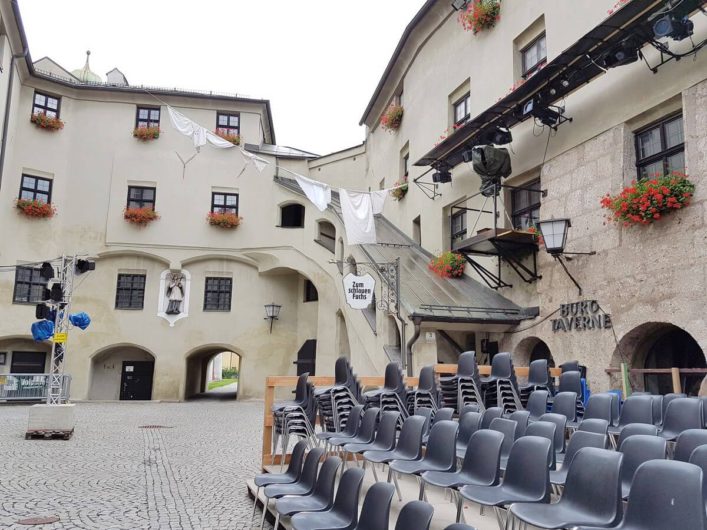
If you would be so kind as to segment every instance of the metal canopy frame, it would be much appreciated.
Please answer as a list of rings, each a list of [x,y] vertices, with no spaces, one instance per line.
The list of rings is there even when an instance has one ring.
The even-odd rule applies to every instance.
[[[668,52],[665,46],[655,40],[650,26],[651,18],[666,6],[666,0],[632,0],[603,21],[511,93],[467,123],[416,162],[415,166],[437,166],[441,164],[454,167],[462,162],[462,153],[480,142],[482,138],[497,127],[510,128],[530,118],[529,114],[522,114],[523,105],[535,97],[544,107],[555,104],[606,71],[596,61],[611,50],[629,35],[635,36],[637,47],[652,45],[669,58],[662,57],[659,65],[650,68],[654,71],[664,63],[681,57]],[[689,13],[702,8],[707,0],[683,0],[680,11]]]

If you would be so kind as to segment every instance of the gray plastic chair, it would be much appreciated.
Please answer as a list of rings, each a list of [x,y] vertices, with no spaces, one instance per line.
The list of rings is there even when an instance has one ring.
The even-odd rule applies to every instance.
[[[565,450],[565,431],[567,418],[566,416],[554,413],[547,413],[540,417],[540,421],[553,422],[556,426],[554,445],[554,450],[557,455],[563,454]],[[564,457],[558,457],[559,462]]]
[[[283,497],[286,495],[308,495],[313,491],[316,481],[319,463],[324,454],[324,448],[314,448],[306,455],[301,475],[298,481],[290,484],[275,484],[269,485],[264,488],[264,492],[265,500],[263,506],[263,511],[260,528],[263,528],[269,500]]]
[[[600,434],[607,436],[608,434],[608,428],[610,424],[608,420],[596,418],[591,418],[589,419],[584,419],[578,426],[577,430],[581,432],[590,432]]]
[[[688,396],[684,393],[670,393],[663,396],[662,405],[662,418],[666,417],[665,416],[666,410],[669,403],[675,399],[681,398],[685,398]]]
[[[565,458],[560,469],[556,470],[550,472],[550,480],[553,485],[561,486],[565,484],[568,473],[571,468],[573,460],[580,451],[585,448],[605,449],[606,445],[606,436],[601,434],[578,431],[570,438],[566,451]]]
[[[378,463],[387,464],[394,460],[407,460],[414,461],[422,458],[422,438],[425,419],[421,416],[414,415],[409,417],[404,420],[401,432],[395,449],[388,451],[367,451],[363,453],[363,458],[373,464]],[[392,475],[389,471],[388,478],[389,483]]]
[[[702,428],[703,417],[702,416],[702,401],[697,399],[685,398],[676,398],[671,401],[667,407],[662,429],[657,434],[669,441],[673,441],[684,431],[690,429],[698,429]]]
[[[394,449],[396,442],[397,425],[400,417],[400,413],[395,411],[386,411],[381,414],[381,419],[374,440],[368,443],[350,443],[343,446],[344,454],[344,468],[349,454],[359,454],[368,451],[388,451]]]
[[[689,429],[682,432],[677,438],[672,459],[679,461],[688,462],[693,451],[698,447],[703,445],[707,445],[707,430],[701,429]]]
[[[255,517],[255,512],[258,501],[260,488],[266,486],[273,484],[290,484],[296,482],[301,476],[305,453],[308,443],[306,440],[300,440],[294,447],[288,467],[286,472],[277,474],[271,473],[265,473],[256,475],[254,479],[256,490],[251,519]]]
[[[516,438],[524,436],[526,430],[529,423],[529,419],[530,413],[526,410],[519,410],[515,411],[508,416],[508,419],[517,423]]]
[[[276,516],[274,527],[277,530],[280,516],[290,516],[302,512],[317,512],[326,510],[331,508],[334,500],[335,482],[336,477],[339,468],[342,464],[342,460],[338,457],[334,456],[329,456],[322,465],[314,488],[310,495],[296,496],[288,495],[277,500],[275,504]]]
[[[570,424],[570,428],[578,428],[585,421],[592,419],[598,419],[605,420],[608,426],[612,421],[612,405],[613,399],[611,394],[594,394],[590,396],[581,421],[576,424]]]
[[[624,440],[631,436],[638,435],[642,435],[657,436],[658,429],[655,425],[640,423],[636,423],[634,424],[629,424],[622,428],[615,447],[620,447]]]
[[[430,526],[434,510],[430,504],[422,501],[412,501],[403,506],[396,521],[395,530],[428,530]]]
[[[618,436],[622,428],[629,424],[638,423],[653,425],[653,398],[648,395],[631,395],[625,400],[621,409],[618,421],[618,425],[609,427],[609,434],[613,436]]]
[[[664,403],[663,395],[657,395],[651,394],[653,401],[653,423],[658,426],[662,424],[663,416],[663,401]]]
[[[329,444],[336,447],[341,447],[350,443],[370,443],[373,439],[375,435],[380,409],[375,407],[371,407],[364,412],[359,429],[356,436],[352,438],[346,437],[335,437],[329,439]]]
[[[530,414],[530,421],[538,421],[543,414],[547,413],[547,403],[548,405],[549,392],[545,390],[536,390],[531,393],[527,403],[526,409]]]
[[[480,413],[481,409],[479,405],[474,403],[470,403],[463,406],[459,414],[459,420],[461,421],[465,414],[472,412]]]
[[[466,485],[493,486],[497,484],[500,476],[499,469],[501,449],[504,439],[503,433],[492,430],[480,430],[473,434],[467,448],[460,471],[448,472],[430,471],[422,473],[421,477],[424,483],[437,487],[448,488],[456,488]],[[457,513],[457,520],[460,520],[460,513]]]
[[[624,530],[704,530],[707,526],[706,514],[702,491],[702,473],[699,467],[688,463],[663,460],[645,462],[638,468],[623,521],[614,528]],[[582,526],[580,530],[599,530],[599,527]]]
[[[443,421],[451,421],[454,416],[454,409],[450,407],[443,407],[445,408],[438,409],[433,416],[430,424],[430,428],[423,439],[423,445],[427,445],[429,437],[429,434],[436,423]]]
[[[558,393],[573,392],[578,395],[581,395],[581,373],[577,370],[572,370],[568,371],[563,371],[560,376],[559,381]]]
[[[378,482],[372,485],[366,494],[360,514],[359,520],[355,530],[388,530],[389,526],[389,517],[391,504],[395,489],[393,485],[386,482]]]
[[[479,430],[481,422],[481,414],[477,412],[469,412],[460,418],[458,436],[456,444],[456,453],[458,458],[463,458],[472,435]]]
[[[623,498],[628,499],[636,471],[641,464],[650,460],[661,460],[666,458],[666,440],[657,436],[641,435],[636,435],[625,439],[619,449],[619,451],[624,454],[624,460],[621,472],[621,489]]]
[[[512,447],[517,437],[517,423],[509,419],[499,418],[495,418],[491,423],[489,430],[497,431],[503,434],[504,438],[501,450],[500,469],[505,470]]]
[[[516,502],[550,502],[550,492],[549,471],[547,463],[550,458],[551,443],[548,439],[532,436],[525,436],[514,443],[502,484],[490,487],[470,485],[460,488],[459,503],[463,503],[463,499],[467,499],[478,504],[497,508]],[[496,514],[501,529],[504,523],[501,512],[496,508]],[[462,509],[458,507],[458,514]]]
[[[352,530],[358,524],[358,505],[361,488],[365,472],[360,468],[350,468],[345,471],[341,479],[332,508],[323,512],[309,513],[299,513],[292,516],[291,521],[292,528],[296,530]]]
[[[499,407],[488,407],[482,414],[481,429],[488,429],[492,421],[497,418],[501,418],[503,415],[503,409]]]
[[[345,428],[339,432],[323,432],[317,433],[317,438],[321,440],[325,440],[325,451],[327,448],[328,440],[332,438],[351,438],[355,437],[359,429],[364,407],[363,405],[356,405],[350,410]]]
[[[567,391],[563,392],[560,392],[554,396],[551,412],[557,414],[561,414],[567,418],[567,423],[573,423],[576,419],[576,407],[577,393]],[[574,372],[569,372],[564,375],[572,374]]]
[[[696,465],[702,469],[703,473],[703,496],[705,500],[705,504],[707,508],[707,445],[702,445],[695,448],[690,457],[689,463]]]
[[[430,430],[432,421],[432,417],[434,413],[433,409],[426,407],[420,407],[415,409],[414,415],[423,417],[425,420],[424,424],[423,437],[428,435]]]
[[[555,436],[557,428],[555,423],[543,421],[537,421],[528,426],[525,436],[536,436],[548,439],[551,443],[551,448],[550,457],[548,462],[548,466],[551,470],[556,468],[556,454],[554,450]]]
[[[613,526],[621,519],[622,511],[619,476],[622,463],[622,454],[603,449],[587,447],[578,451],[570,465],[563,494],[559,502],[552,504],[536,504],[516,503],[511,506],[510,513],[517,518],[535,527],[547,529],[569,528],[589,524],[607,527]]]

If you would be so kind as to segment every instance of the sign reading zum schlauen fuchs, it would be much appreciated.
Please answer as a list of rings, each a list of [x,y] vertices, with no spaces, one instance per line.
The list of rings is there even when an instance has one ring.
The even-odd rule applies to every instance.
[[[590,300],[564,304],[560,304],[560,318],[551,320],[553,332],[564,331],[562,332],[612,329],[612,324],[611,315],[604,313],[596,300]]]
[[[375,285],[375,279],[369,274],[359,276],[349,273],[343,279],[344,289],[348,305],[354,309],[364,309],[368,307],[373,300]]]

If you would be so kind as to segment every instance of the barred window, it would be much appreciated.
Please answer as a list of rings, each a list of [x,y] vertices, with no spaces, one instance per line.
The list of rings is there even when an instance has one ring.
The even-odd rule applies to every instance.
[[[207,277],[205,283],[204,311],[231,311],[232,286],[232,279],[220,277]]]
[[[44,298],[44,291],[46,287],[46,280],[41,277],[39,268],[23,267],[16,267],[15,282],[13,296],[13,303],[36,303],[41,302]]]
[[[142,274],[118,274],[115,309],[143,309],[144,303],[144,296],[146,280],[146,275]]]

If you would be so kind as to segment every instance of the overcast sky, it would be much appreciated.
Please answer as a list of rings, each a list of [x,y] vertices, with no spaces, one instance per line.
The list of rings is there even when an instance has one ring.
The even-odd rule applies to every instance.
[[[91,49],[91,69],[102,77],[114,67],[118,67],[132,84],[212,90],[232,93],[271,100],[278,143],[324,154],[360,143],[364,138],[364,129],[357,124],[405,27],[425,1],[421,0],[359,0],[352,2],[335,0],[124,0],[118,3],[90,0],[20,0],[20,7],[33,61],[47,55],[69,70],[83,67],[86,49]]]

